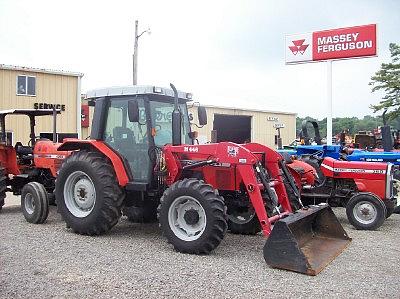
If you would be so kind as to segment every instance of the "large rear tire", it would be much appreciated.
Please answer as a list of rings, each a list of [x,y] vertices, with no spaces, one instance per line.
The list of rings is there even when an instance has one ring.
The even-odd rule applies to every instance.
[[[356,229],[361,230],[375,230],[381,226],[384,222],[386,218],[386,207],[384,203],[379,198],[374,195],[367,193],[359,193],[350,198],[346,206],[346,213],[349,221]]]
[[[125,195],[116,178],[116,175],[112,165],[108,158],[97,152],[79,151],[65,159],[60,169],[56,182],[56,187],[55,192],[58,211],[66,223],[75,233],[87,235],[100,235],[110,230],[118,221],[121,215],[121,208]]]
[[[160,200],[160,204],[158,208],[158,216],[161,229],[164,235],[177,251],[184,253],[207,254],[217,247],[223,239],[227,229],[226,212],[226,208],[222,198],[212,186],[196,179],[183,179],[172,184],[164,193]]]
[[[323,184],[326,178],[321,169],[320,164],[317,158],[310,156],[311,157],[307,157],[300,159],[311,166],[315,169],[315,172],[316,180],[318,184],[319,185]]]
[[[41,224],[45,222],[48,216],[49,210],[49,199],[48,194],[44,186],[37,182],[30,182],[23,187],[21,193],[21,208],[24,216],[27,222],[37,224]]]
[[[0,166],[0,210],[1,210],[5,203],[6,192],[7,186],[7,179],[5,171],[5,168]]]

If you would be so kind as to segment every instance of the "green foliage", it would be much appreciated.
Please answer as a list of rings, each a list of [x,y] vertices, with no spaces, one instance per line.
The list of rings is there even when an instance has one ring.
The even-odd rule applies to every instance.
[[[356,117],[333,118],[332,123],[333,129],[332,127],[333,135],[341,134],[340,133],[345,130],[348,130],[350,135],[354,135],[360,131],[371,131],[379,126],[383,126],[383,121],[381,116],[376,117],[368,115],[360,119]],[[319,120],[309,117],[302,118],[298,116],[296,120],[297,135],[298,137],[302,126],[302,122],[305,120],[312,120],[317,121],[320,131],[322,137],[326,137],[326,118]],[[400,129],[400,118],[388,120],[388,124],[394,129]],[[313,130],[307,130],[312,134]],[[311,137],[313,137],[310,133]]]
[[[372,86],[372,92],[380,90],[384,91],[385,95],[382,100],[376,105],[371,105],[371,109],[375,112],[388,110],[387,115],[389,119],[394,119],[400,116],[400,45],[393,43],[389,44],[389,49],[391,54],[392,62],[388,63],[381,63],[381,69],[375,73],[375,75],[371,77],[371,82],[368,84]]]

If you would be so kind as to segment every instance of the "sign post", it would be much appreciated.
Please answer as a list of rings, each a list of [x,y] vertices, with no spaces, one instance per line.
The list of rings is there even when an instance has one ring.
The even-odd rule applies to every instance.
[[[332,145],[332,60],[368,57],[373,57],[377,56],[377,48],[376,23],[367,25],[343,28],[320,31],[285,36],[285,64],[294,64],[314,62],[327,61],[327,144]]]
[[[327,63],[327,135],[326,142],[327,140],[327,145],[332,145],[332,113],[333,115],[332,108],[333,104],[332,103],[332,60],[329,60],[325,63]]]

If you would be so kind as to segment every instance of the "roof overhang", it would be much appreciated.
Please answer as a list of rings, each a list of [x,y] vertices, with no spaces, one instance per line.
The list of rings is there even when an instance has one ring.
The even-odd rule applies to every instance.
[[[4,110],[0,111],[0,116],[4,116],[9,114],[18,115],[37,116],[41,116],[52,115],[53,113],[53,109],[11,109],[7,110]],[[61,114],[61,110],[60,109],[56,109],[57,114]]]
[[[85,75],[82,73],[76,72],[72,72],[60,70],[45,69],[28,67],[10,65],[2,64],[0,64],[0,69],[9,70],[19,71],[23,72],[44,73],[49,74],[60,75],[78,77],[82,77]]]

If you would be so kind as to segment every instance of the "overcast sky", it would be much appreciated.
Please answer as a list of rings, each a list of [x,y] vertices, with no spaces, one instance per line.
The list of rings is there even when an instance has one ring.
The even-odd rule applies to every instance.
[[[374,23],[378,23],[378,57],[374,58],[337,61],[333,62],[333,116],[361,116],[372,113],[368,106],[379,101],[381,94],[371,94],[368,82],[381,63],[389,61],[390,57],[388,46],[390,42],[400,43],[400,1],[249,1],[171,1],[60,1],[0,0],[0,63],[31,67],[60,69],[84,73],[81,92],[100,87],[131,84],[134,20],[138,18],[140,31],[151,27],[151,35],[144,34],[139,40],[139,52],[138,83],[165,86],[172,82],[180,89],[193,93],[196,100],[206,104],[295,112],[302,116],[308,115],[322,119],[326,114],[326,63],[318,63],[288,66],[284,64],[284,36],[290,34]]]

